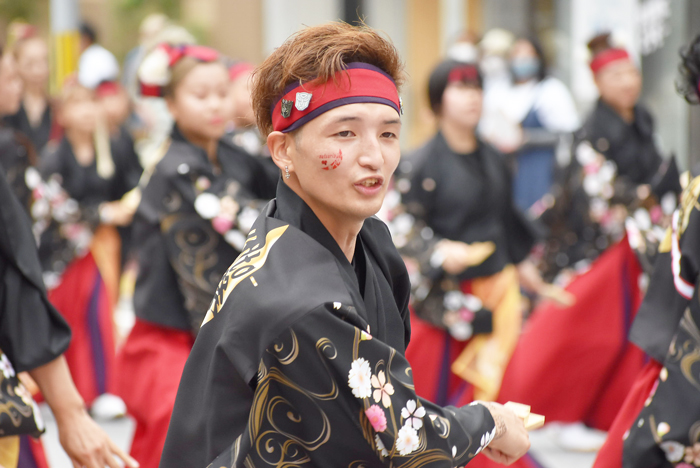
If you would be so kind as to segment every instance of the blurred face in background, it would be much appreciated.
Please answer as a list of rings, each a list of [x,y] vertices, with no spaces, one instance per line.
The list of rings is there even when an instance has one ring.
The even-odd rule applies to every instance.
[[[442,103],[439,117],[441,122],[456,126],[465,131],[474,132],[478,124],[481,117],[483,98],[483,93],[482,89],[474,84],[457,81],[449,83],[445,89],[442,99]]]
[[[247,127],[255,125],[255,120],[251,96],[251,72],[245,72],[233,80],[230,85],[230,97],[232,109],[232,117],[231,119],[236,127]]]
[[[629,112],[633,109],[640,96],[642,85],[642,79],[641,74],[636,65],[630,60],[626,59],[612,62],[601,69],[595,76],[595,81],[599,91],[602,100],[609,105],[619,113]]]
[[[167,98],[168,107],[181,132],[192,142],[199,145],[206,144],[212,140],[217,140],[223,136],[227,122],[231,114],[231,105],[229,95],[230,82],[228,72],[225,66],[217,61],[209,63],[200,63],[194,66],[174,87],[173,95]]]
[[[15,61],[13,55],[9,53],[4,53],[0,58],[0,116],[13,114],[18,111],[21,103],[22,89],[22,82],[18,73]]]
[[[540,61],[534,46],[528,40],[518,39],[514,44],[511,50],[510,57],[510,67],[513,77],[516,82],[522,82],[527,81],[537,76],[540,68]]]
[[[130,105],[128,96],[125,90],[120,85],[115,85],[115,87],[110,89],[109,92],[98,93],[98,99],[103,111],[109,127],[113,129],[122,125],[128,119],[130,112]]]
[[[78,85],[72,85],[70,89],[64,91],[61,98],[60,106],[59,119],[61,124],[68,132],[85,133],[91,133],[95,131],[96,125],[101,112],[100,106],[95,97],[93,91]]]
[[[50,71],[49,70],[48,49],[46,44],[41,38],[35,37],[23,41],[18,48],[16,53],[18,70],[21,78],[27,88],[42,90],[46,90],[48,85]]]

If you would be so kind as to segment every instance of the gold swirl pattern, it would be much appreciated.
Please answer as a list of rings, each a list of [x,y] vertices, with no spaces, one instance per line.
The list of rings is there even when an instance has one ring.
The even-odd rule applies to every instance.
[[[693,365],[700,361],[700,332],[692,316],[690,308],[687,308],[683,316],[680,326],[681,330],[688,334],[689,339],[682,342],[677,354],[674,358],[680,361],[680,368],[683,375],[690,384],[700,390],[700,383],[696,378],[693,372]]]
[[[299,352],[299,348],[298,341],[297,337],[293,330],[290,330],[291,342],[290,351],[286,356],[282,357],[275,355],[281,365],[286,365],[290,364],[294,362],[298,356]],[[274,353],[281,354],[285,348],[284,343],[278,342],[273,345]]]
[[[691,214],[694,209],[700,209],[700,205],[698,202],[698,198],[700,195],[700,176],[693,179],[688,186],[682,193],[679,209],[679,217],[681,221],[678,230],[678,235],[681,236],[686,229],[689,223],[689,219]]]

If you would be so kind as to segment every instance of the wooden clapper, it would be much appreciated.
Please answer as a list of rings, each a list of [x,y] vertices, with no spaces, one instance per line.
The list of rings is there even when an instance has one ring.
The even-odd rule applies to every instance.
[[[543,426],[545,422],[545,416],[537,414],[531,412],[531,406],[513,402],[506,402],[504,407],[511,409],[516,415],[523,420],[526,430],[530,431],[531,430],[537,429]]]

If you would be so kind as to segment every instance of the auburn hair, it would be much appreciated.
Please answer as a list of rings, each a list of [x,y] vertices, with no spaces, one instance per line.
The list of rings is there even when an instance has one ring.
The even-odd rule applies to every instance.
[[[271,109],[273,105],[283,94],[285,87],[295,82],[304,83],[318,78],[324,82],[334,78],[335,74],[343,69],[346,64],[354,62],[363,62],[376,66],[391,76],[399,89],[404,80],[404,66],[394,45],[375,30],[363,24],[356,26],[341,22],[333,22],[305,28],[291,36],[264,61],[253,73],[252,101],[257,123],[262,134],[266,136],[272,131]]]

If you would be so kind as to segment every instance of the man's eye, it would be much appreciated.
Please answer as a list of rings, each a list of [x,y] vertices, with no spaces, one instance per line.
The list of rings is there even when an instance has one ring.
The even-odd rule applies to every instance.
[[[396,134],[392,132],[386,132],[382,134],[382,137],[387,138],[396,138]]]
[[[342,131],[337,133],[337,135],[341,137],[348,137],[352,135],[352,132],[350,131]]]

